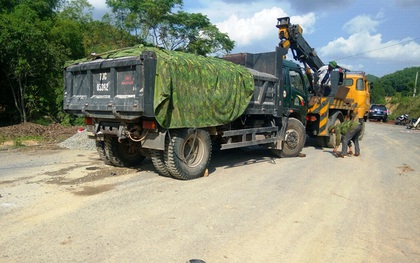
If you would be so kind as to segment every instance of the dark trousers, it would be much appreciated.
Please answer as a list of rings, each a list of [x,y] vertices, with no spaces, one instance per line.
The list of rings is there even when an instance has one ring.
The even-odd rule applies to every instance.
[[[343,135],[341,140],[342,146],[342,150],[341,154],[343,155],[347,155],[347,147],[350,141],[353,141],[355,148],[355,154],[358,155],[360,154],[359,141],[359,137],[362,131],[362,126],[360,123],[357,127],[349,131],[344,135]]]

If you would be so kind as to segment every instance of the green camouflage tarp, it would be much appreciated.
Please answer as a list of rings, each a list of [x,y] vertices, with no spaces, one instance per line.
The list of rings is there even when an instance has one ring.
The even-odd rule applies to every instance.
[[[222,125],[228,123],[237,118],[245,111],[253,94],[254,88],[253,76],[248,69],[225,60],[185,53],[140,46],[133,48],[101,54],[101,58],[113,58],[131,56],[138,56],[144,51],[154,51],[157,56],[157,72],[155,80],[154,101],[154,111],[156,118],[160,125],[166,128],[175,128],[192,127],[196,128]]]

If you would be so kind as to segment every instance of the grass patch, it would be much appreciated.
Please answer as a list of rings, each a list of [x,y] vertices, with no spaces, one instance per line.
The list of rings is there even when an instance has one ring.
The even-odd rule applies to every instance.
[[[12,142],[14,148],[18,148],[27,146],[26,143],[30,141],[33,142],[41,143],[45,141],[45,139],[41,136],[38,135],[34,136],[22,136],[11,138],[5,138],[4,136],[0,136],[0,145],[3,144],[8,141]]]

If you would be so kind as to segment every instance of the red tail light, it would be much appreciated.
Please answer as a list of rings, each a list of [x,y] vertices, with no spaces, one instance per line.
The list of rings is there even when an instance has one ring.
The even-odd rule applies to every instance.
[[[315,122],[317,119],[318,118],[314,115],[309,115],[311,116],[306,116],[306,120],[311,122]]]
[[[85,124],[88,125],[94,125],[94,122],[92,118],[90,118],[86,117],[85,120]]]
[[[157,126],[156,122],[154,121],[143,120],[142,124],[142,128],[148,130],[156,130]]]

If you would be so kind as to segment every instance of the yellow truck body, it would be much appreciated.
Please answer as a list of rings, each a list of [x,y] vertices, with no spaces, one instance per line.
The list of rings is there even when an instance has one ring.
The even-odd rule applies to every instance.
[[[343,85],[350,88],[348,93],[347,98],[352,99],[356,105],[354,112],[355,114],[354,118],[362,119],[366,121],[368,116],[370,105],[370,86],[368,81],[364,72],[347,72],[343,84]]]
[[[330,135],[328,131],[328,127],[342,122],[347,119],[353,119],[358,120],[364,125],[368,115],[370,104],[370,86],[368,81],[364,72],[344,72],[337,91],[333,96],[327,96],[322,97],[308,109],[307,120],[307,133],[313,137],[317,137],[319,144],[324,147],[334,147],[335,143],[334,135]]]

